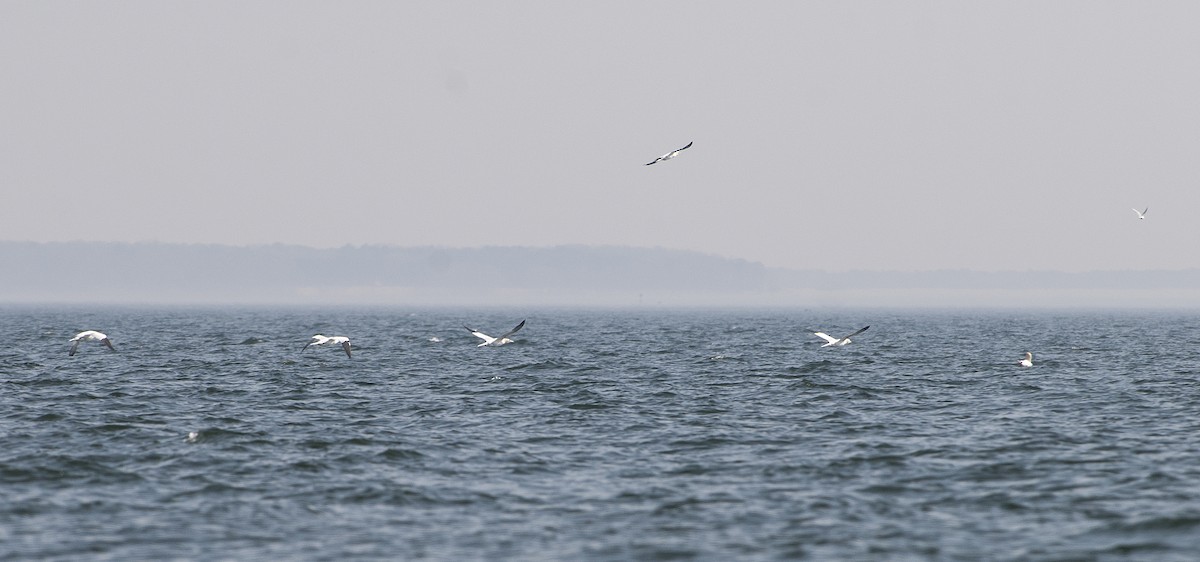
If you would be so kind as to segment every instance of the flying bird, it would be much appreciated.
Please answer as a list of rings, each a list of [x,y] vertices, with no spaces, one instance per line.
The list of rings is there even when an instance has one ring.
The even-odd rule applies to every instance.
[[[79,333],[68,341],[72,344],[69,352],[69,356],[75,355],[80,342],[83,341],[97,341],[104,344],[111,350],[115,351],[110,339],[106,334],[92,330],[87,330]]]
[[[498,337],[494,338],[477,330],[464,326],[469,331],[475,336],[483,340],[483,343],[477,345],[477,347],[488,346],[500,346],[514,341],[508,338],[525,326],[525,320],[522,320],[519,324],[509,331]]]
[[[349,359],[351,356],[351,344],[349,338],[344,336],[337,336],[329,337],[319,334],[312,336],[311,341],[306,344],[302,349],[302,352],[310,346],[318,346],[333,343],[340,344],[341,348],[346,354]]]
[[[1144,210],[1140,211],[1139,211],[1135,208],[1131,209],[1137,214],[1137,218],[1140,220],[1145,220],[1145,215],[1148,210],[1148,206]]]
[[[688,148],[691,147],[694,141],[680,148],[667,153],[644,165],[650,165],[655,164],[661,161],[665,161],[676,157],[679,153]]]
[[[1025,357],[1018,362],[1018,365],[1022,367],[1033,367],[1032,358],[1032,353],[1026,351]]]
[[[814,332],[814,334],[827,342],[820,347],[839,346],[843,346],[851,343],[850,338],[859,334],[867,330],[870,326],[869,325],[841,338],[835,338],[822,332]]]

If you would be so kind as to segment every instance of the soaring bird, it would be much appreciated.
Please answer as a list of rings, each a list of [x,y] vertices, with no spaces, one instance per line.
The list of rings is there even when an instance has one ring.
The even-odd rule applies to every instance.
[[[839,346],[843,346],[851,343],[850,338],[859,334],[867,330],[870,326],[869,325],[841,338],[835,338],[822,332],[814,332],[814,334],[827,342],[820,347]]]
[[[655,164],[661,161],[665,161],[676,157],[679,153],[688,148],[691,147],[694,141],[680,148],[667,153],[644,165],[650,165]]]
[[[111,350],[115,351],[110,339],[106,334],[92,330],[87,330],[79,333],[68,341],[72,344],[69,352],[69,356],[76,354],[77,349],[81,341],[97,341],[105,345]]]
[[[489,346],[500,346],[514,341],[508,338],[525,326],[525,320],[522,320],[519,324],[509,331],[498,337],[494,338],[477,330],[464,326],[473,335],[484,341],[476,347]]]
[[[1140,220],[1145,220],[1145,215],[1148,210],[1148,205],[1144,210],[1140,211],[1139,211],[1135,208],[1131,209],[1137,214],[1137,218]]]
[[[337,336],[329,337],[319,334],[312,336],[312,340],[302,348],[302,352],[310,346],[318,346],[333,343],[339,344],[348,357],[351,357],[351,344],[349,338],[344,336]]]
[[[1032,358],[1032,353],[1026,351],[1025,357],[1018,362],[1018,365],[1022,367],[1033,367]]]

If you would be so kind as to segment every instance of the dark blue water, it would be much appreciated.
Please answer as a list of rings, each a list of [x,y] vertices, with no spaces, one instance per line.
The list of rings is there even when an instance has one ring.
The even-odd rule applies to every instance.
[[[652,560],[1197,560],[1200,547],[1200,315],[1151,313],[700,312],[122,309],[0,308],[0,519],[0,559],[255,559]],[[510,346],[478,349],[463,323],[497,335],[527,316],[529,323]],[[821,348],[809,328],[845,334],[868,323],[873,326],[846,348]],[[109,333],[117,353],[90,342],[69,358],[67,339],[86,328]],[[299,351],[314,333],[350,336],[356,348],[350,360],[335,346]],[[1034,352],[1034,368],[1015,366],[1025,351]]]

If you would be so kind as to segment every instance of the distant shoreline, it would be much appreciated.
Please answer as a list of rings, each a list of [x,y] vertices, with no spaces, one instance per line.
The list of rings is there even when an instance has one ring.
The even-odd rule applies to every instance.
[[[439,306],[650,308],[861,307],[906,308],[1022,308],[1177,309],[1200,308],[1200,270],[1058,272],[945,270],[909,272],[881,271],[832,272],[773,268],[757,263],[680,250],[608,246],[458,248],[367,246],[320,249],[284,245],[236,246],[142,243],[67,242],[63,243],[0,242],[0,303],[80,304],[91,303],[180,305]]]

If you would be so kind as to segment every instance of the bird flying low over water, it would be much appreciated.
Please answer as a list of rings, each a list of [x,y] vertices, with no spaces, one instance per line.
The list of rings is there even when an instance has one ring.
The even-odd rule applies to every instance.
[[[655,164],[661,161],[665,161],[676,157],[679,153],[688,148],[691,147],[694,141],[682,147],[665,154],[644,165],[650,165]]]
[[[1144,210],[1140,211],[1139,211],[1135,208],[1131,209],[1137,214],[1137,218],[1140,220],[1145,220],[1145,215],[1148,210],[1148,205]]]
[[[859,334],[867,330],[870,326],[869,325],[841,338],[835,338],[822,332],[814,332],[814,334],[827,342],[820,347],[839,346],[843,346],[851,343],[850,338]]]
[[[349,359],[351,356],[351,344],[349,338],[344,336],[337,336],[329,337],[318,334],[313,336],[312,337],[312,341],[308,342],[302,349],[302,352],[310,346],[318,346],[333,343],[339,344]]]
[[[526,321],[522,320],[519,324],[509,331],[498,337],[494,338],[470,327],[464,326],[473,335],[483,340],[483,343],[478,344],[477,347],[488,346],[500,346],[514,341],[508,338],[521,329],[522,329]]]
[[[95,330],[86,330],[79,333],[71,339],[71,352],[66,354],[70,357],[79,347],[79,341],[97,341],[102,343],[115,351],[117,350],[113,345],[113,340],[109,340],[107,335],[102,334]]]
[[[1018,365],[1022,367],[1033,367],[1032,358],[1032,353],[1026,351],[1025,357],[1018,362]]]
[[[68,341],[72,344],[69,352],[69,356],[75,355],[80,342],[83,341],[97,341],[105,345],[111,350],[115,351],[110,339],[106,334],[92,330],[87,330],[79,333]]]

